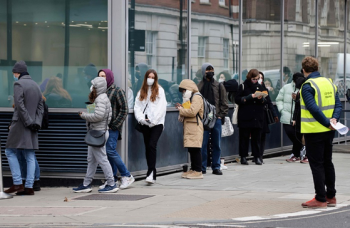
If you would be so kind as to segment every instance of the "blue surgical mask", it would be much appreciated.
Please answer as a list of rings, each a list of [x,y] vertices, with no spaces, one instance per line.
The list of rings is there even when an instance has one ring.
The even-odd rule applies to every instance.
[[[14,74],[13,76],[15,81],[18,81],[18,79]]]

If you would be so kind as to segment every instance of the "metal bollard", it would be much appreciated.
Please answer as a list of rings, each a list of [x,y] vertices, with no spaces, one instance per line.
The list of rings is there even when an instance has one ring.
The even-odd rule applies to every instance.
[[[1,150],[1,138],[0,141],[0,199],[6,199],[13,198],[13,196],[4,192],[3,189],[3,181],[2,166]]]

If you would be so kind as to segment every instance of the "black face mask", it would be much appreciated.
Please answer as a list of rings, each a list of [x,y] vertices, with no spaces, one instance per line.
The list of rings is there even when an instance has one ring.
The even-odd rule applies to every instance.
[[[214,74],[214,72],[207,72],[206,74],[206,78],[210,80],[213,78]]]

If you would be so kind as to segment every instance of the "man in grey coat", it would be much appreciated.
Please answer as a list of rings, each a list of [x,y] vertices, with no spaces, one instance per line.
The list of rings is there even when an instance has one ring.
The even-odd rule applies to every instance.
[[[38,131],[41,126],[44,111],[42,95],[39,87],[31,78],[27,71],[27,67],[25,61],[19,61],[14,65],[13,74],[15,82],[14,85],[14,111],[7,141],[5,153],[7,157],[12,174],[13,184],[10,188],[5,191],[7,193],[16,193],[18,195],[34,195],[33,187],[35,167],[35,152],[38,148]],[[24,153],[27,164],[27,175],[25,184],[25,188],[23,187],[20,166],[17,157],[17,149],[21,149]]]

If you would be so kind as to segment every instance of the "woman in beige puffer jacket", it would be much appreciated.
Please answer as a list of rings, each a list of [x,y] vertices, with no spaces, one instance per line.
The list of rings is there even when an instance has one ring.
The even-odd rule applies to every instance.
[[[191,103],[190,108],[186,109],[179,104],[177,106],[180,115],[179,120],[183,122],[184,128],[184,147],[188,149],[189,154],[190,152],[191,166],[191,170],[182,174],[182,178],[193,179],[202,179],[203,177],[201,169],[202,160],[201,155],[201,150],[203,139],[204,128],[201,120],[203,117],[204,108],[203,104],[203,100],[201,96],[195,83],[192,80],[186,79],[181,82],[179,86],[179,90],[183,93],[183,102],[190,101]]]

